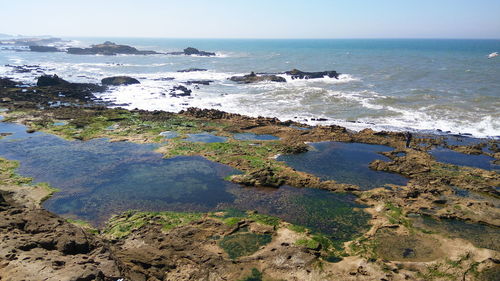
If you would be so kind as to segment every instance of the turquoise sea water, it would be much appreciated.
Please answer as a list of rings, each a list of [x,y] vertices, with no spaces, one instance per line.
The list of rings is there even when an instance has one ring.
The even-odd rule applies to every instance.
[[[12,68],[3,65],[39,64],[45,73],[56,73],[65,79],[72,81],[98,82],[104,77],[114,75],[129,75],[139,79],[142,84],[114,88],[100,97],[131,107],[177,111],[191,106],[216,109],[256,116],[260,115],[294,120],[312,124],[338,124],[357,130],[368,127],[375,129],[441,131],[456,133],[468,133],[478,137],[488,137],[499,136],[500,126],[500,57],[488,59],[488,54],[500,51],[500,40],[421,40],[417,39],[393,40],[256,40],[117,38],[69,38],[68,45],[86,46],[108,40],[118,43],[131,45],[144,50],[177,51],[189,46],[218,53],[216,57],[177,56],[165,55],[139,56],[124,55],[114,56],[81,56],[62,53],[37,53],[0,49],[0,76],[15,77],[31,84],[40,72],[14,73]],[[238,85],[226,79],[232,76],[246,74],[250,72],[283,72],[294,68],[309,71],[335,70],[342,74],[338,80],[326,78],[317,80],[298,81],[286,76],[287,83],[261,83],[249,85]],[[171,97],[168,93],[172,87],[194,79],[207,79],[215,81],[210,85],[188,86],[193,92],[190,97]],[[193,67],[204,68],[209,71],[181,73],[176,71]],[[328,119],[321,122],[310,120],[319,117]],[[175,80],[161,79],[170,77]]]

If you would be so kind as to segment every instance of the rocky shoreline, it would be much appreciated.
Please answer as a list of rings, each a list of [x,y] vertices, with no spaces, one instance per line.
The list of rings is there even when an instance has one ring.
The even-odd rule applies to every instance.
[[[1,226],[0,277],[6,280],[30,280],[38,278],[50,280],[198,280],[493,280],[499,271],[499,250],[483,248],[466,239],[451,237],[445,233],[425,230],[413,224],[412,216],[428,216],[435,219],[451,219],[490,226],[498,230],[500,226],[500,212],[495,204],[473,198],[456,196],[455,187],[499,200],[500,177],[497,172],[442,163],[435,160],[429,153],[433,146],[446,146],[452,150],[472,154],[484,154],[500,160],[499,142],[492,140],[480,145],[447,145],[440,137],[425,135],[413,136],[408,149],[405,134],[396,132],[377,132],[368,129],[355,133],[339,126],[308,126],[290,121],[280,121],[274,118],[255,118],[213,110],[191,108],[178,114],[158,111],[127,110],[107,108],[93,96],[93,92],[104,90],[101,85],[69,83],[54,75],[39,80],[40,85],[20,88],[16,82],[9,79],[0,79],[0,107],[9,111],[2,113],[6,122],[24,123],[31,131],[43,131],[70,139],[86,140],[105,137],[113,141],[128,141],[144,143],[161,143],[158,133],[167,124],[174,124],[181,137],[169,141],[156,150],[168,157],[183,155],[200,155],[210,160],[231,166],[243,172],[229,180],[248,186],[265,186],[277,188],[283,185],[351,193],[357,196],[359,202],[369,206],[366,210],[371,216],[370,229],[338,249],[329,247],[329,242],[310,231],[278,219],[249,212],[245,214],[213,213],[190,214],[182,213],[146,213],[130,212],[113,217],[104,228],[97,230],[88,225],[65,220],[44,210],[40,203],[56,190],[43,186],[30,184],[30,180],[16,175],[14,161],[1,160],[0,197]],[[391,146],[393,151],[383,153],[390,161],[375,160],[369,168],[403,175],[409,179],[408,185],[362,190],[357,186],[321,179],[314,175],[298,171],[275,159],[276,154],[301,153],[309,149],[306,143],[321,141],[356,142]],[[186,143],[181,136],[187,133],[207,131],[223,137],[238,133],[271,134],[281,139],[271,142],[256,142],[258,146],[244,145],[240,142],[230,142],[221,149],[200,143]],[[315,78],[314,74],[295,70],[289,73],[299,79]],[[52,126],[57,122],[65,122],[65,126]],[[320,74],[335,77],[337,73]],[[146,121],[149,127],[142,126]]]

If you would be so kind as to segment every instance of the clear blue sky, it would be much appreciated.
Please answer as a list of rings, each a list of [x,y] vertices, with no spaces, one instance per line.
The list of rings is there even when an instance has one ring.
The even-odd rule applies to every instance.
[[[244,0],[85,0],[0,0],[0,33],[36,35],[125,37],[221,38],[500,38],[500,0]]]

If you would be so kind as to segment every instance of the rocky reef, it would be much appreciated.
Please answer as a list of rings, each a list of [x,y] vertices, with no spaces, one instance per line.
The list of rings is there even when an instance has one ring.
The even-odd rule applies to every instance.
[[[358,211],[370,216],[369,228],[340,243],[312,229],[251,211],[226,210],[199,213],[179,212],[127,212],[117,215],[103,225],[91,226],[80,221],[63,219],[43,209],[40,203],[56,190],[16,174],[17,163],[0,158],[0,278],[8,280],[119,280],[317,280],[497,280],[500,266],[500,254],[496,243],[500,226],[499,195],[500,176],[497,171],[438,162],[430,152],[434,148],[446,145],[438,136],[415,135],[407,148],[405,134],[400,132],[378,132],[368,129],[356,133],[339,126],[309,126],[294,122],[262,117],[256,118],[214,110],[192,108],[178,113],[159,111],[130,110],[103,107],[91,93],[106,88],[100,85],[71,83],[54,75],[40,77],[38,86],[20,87],[18,82],[5,78],[0,79],[0,106],[8,110],[2,113],[5,121],[25,124],[30,132],[42,131],[73,140],[88,140],[97,138],[155,144],[164,157],[195,155],[238,169],[242,173],[225,179],[244,185],[241,189],[269,192],[280,190],[285,185],[348,193],[365,206]],[[372,170],[396,173],[409,179],[405,185],[386,185],[364,191],[355,185],[322,179],[315,175],[293,169],[283,162],[275,160],[278,154],[302,153],[312,149],[307,143],[323,141],[350,142],[384,145],[393,148],[381,153],[387,158],[372,161],[369,166]],[[474,154],[485,154],[499,161],[498,140],[490,140],[480,145],[449,146],[453,150]],[[222,143],[187,142],[188,134],[207,132],[229,139]],[[269,134],[279,138],[269,141],[233,139],[235,133]],[[297,79],[335,77],[335,73],[292,71],[289,75],[297,75]],[[165,139],[161,133],[166,131],[178,133],[172,139]],[[272,207],[279,209],[287,206],[281,201]]]

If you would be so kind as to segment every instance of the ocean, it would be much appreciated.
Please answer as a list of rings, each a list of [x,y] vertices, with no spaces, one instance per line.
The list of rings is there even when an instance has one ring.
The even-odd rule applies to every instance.
[[[215,57],[161,55],[120,55],[116,56],[74,55],[59,53],[22,52],[6,48],[0,49],[0,76],[11,77],[29,84],[34,83],[41,72],[15,73],[10,65],[39,65],[45,74],[56,74],[69,81],[98,83],[104,76],[127,75],[138,79],[141,84],[110,88],[107,92],[97,95],[102,99],[115,102],[123,107],[176,112],[189,107],[210,108],[252,116],[276,117],[282,120],[292,120],[313,125],[325,125],[336,124],[355,130],[370,128],[377,130],[413,131],[427,133],[467,134],[482,138],[500,138],[500,57],[488,59],[488,54],[500,51],[500,40],[368,39],[270,40],[236,39],[172,39],[150,38],[63,38],[69,40],[65,45],[84,46],[109,41],[133,46],[141,50],[179,51],[189,46],[216,53]],[[242,85],[228,80],[230,76],[247,74],[251,72],[284,72],[295,68],[305,71],[335,70],[342,74],[339,79],[327,78],[308,80],[293,80],[285,75],[287,83],[268,82]],[[214,80],[210,85],[186,86],[194,92],[188,97],[172,97],[169,93],[173,86],[180,85],[189,80]],[[205,68],[203,72],[176,72],[187,68]],[[319,117],[327,121],[316,121]]]

